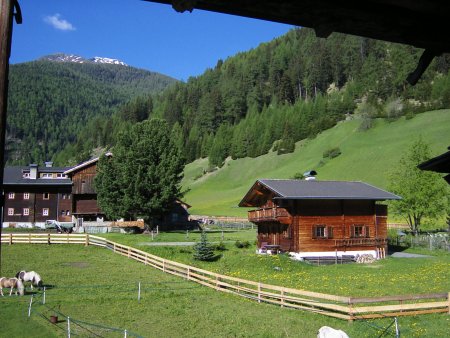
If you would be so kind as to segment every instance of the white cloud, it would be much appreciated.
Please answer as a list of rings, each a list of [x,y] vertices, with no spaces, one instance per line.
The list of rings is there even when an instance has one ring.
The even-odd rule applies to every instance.
[[[66,31],[72,31],[76,29],[71,23],[64,19],[61,19],[61,15],[57,13],[53,15],[44,17],[44,20],[46,23],[52,26],[56,29]]]

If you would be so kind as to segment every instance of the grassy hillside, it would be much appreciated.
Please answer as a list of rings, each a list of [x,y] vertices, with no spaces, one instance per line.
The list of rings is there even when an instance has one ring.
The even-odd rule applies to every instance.
[[[391,122],[377,120],[373,128],[362,132],[357,130],[362,120],[356,119],[342,122],[333,128],[318,135],[315,139],[298,142],[294,153],[277,156],[274,152],[255,158],[247,158],[235,160],[228,160],[222,168],[214,172],[201,176],[203,170],[208,167],[208,159],[198,160],[186,166],[183,188],[187,190],[185,201],[193,206],[190,210],[191,214],[246,216],[246,209],[237,207],[238,203],[257,178],[292,178],[295,174],[314,169],[318,172],[318,180],[354,180],[367,182],[381,188],[386,188],[389,173],[414,140],[421,136],[430,145],[434,155],[444,152],[450,144],[450,109],[424,113],[408,120],[404,118]],[[323,158],[324,151],[337,146],[343,152],[340,156],[319,165]]]

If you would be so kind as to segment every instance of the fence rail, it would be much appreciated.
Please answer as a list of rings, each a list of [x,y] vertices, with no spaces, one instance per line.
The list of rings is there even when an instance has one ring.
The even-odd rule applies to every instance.
[[[413,295],[391,296],[368,298],[357,298],[340,296],[276,286],[242,279],[219,274],[159,257],[129,246],[123,245],[94,235],[84,234],[2,234],[1,243],[13,245],[17,243],[28,244],[82,244],[86,246],[91,245],[106,248],[116,253],[170,274],[175,275],[222,292],[231,293],[257,301],[269,303],[284,307],[306,310],[341,319],[352,320],[391,316],[412,315],[440,312],[450,313],[450,293],[440,293],[421,295]]]

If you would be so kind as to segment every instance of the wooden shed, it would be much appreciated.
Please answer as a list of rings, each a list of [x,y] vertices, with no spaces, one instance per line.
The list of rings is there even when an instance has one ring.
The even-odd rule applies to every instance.
[[[400,197],[365,183],[361,182],[337,181],[262,179],[261,179],[256,181],[239,204],[240,207],[252,207],[257,208],[248,212],[248,220],[258,226],[258,248],[261,253],[268,248],[276,248],[285,252],[289,252],[297,258],[314,257],[320,257],[370,254],[375,257],[379,257],[381,253],[385,252],[387,245],[387,206],[378,202],[380,201],[400,199]]]
[[[97,194],[94,187],[94,180],[96,173],[97,165],[99,158],[95,158],[82,163],[64,172],[72,181],[72,205],[73,215],[77,220],[78,223],[81,219],[85,221],[95,221],[98,217],[103,218],[104,214],[98,205],[97,200]]]

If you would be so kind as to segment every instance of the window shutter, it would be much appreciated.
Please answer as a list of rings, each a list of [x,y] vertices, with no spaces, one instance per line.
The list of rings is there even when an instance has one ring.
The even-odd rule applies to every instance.
[[[331,227],[327,227],[327,230],[328,234],[327,238],[331,238],[329,239],[333,238],[333,228]]]
[[[318,238],[316,236],[317,230],[317,226],[313,226],[312,231],[312,238],[314,239]]]
[[[365,229],[364,237],[370,237],[369,228],[369,226],[365,226],[364,231]]]

